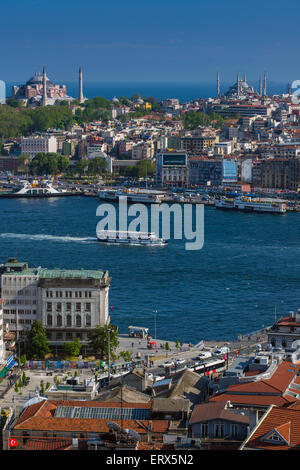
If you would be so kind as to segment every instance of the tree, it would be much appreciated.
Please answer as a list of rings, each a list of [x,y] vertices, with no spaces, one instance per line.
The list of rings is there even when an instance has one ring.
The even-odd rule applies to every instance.
[[[28,344],[28,348],[29,356],[35,359],[44,358],[44,356],[50,352],[50,348],[49,343],[47,340],[45,329],[43,328],[42,324],[39,320],[35,320],[32,325],[31,331],[29,333]]]
[[[87,171],[89,163],[89,160],[85,158],[84,158],[82,159],[81,159],[77,162],[76,167],[79,174],[81,175],[85,173]]]
[[[108,166],[108,164],[105,158],[100,157],[96,157],[91,160],[88,166],[88,171],[90,174],[95,175],[101,173],[102,173],[107,170]]]
[[[170,347],[168,342],[165,343],[165,348],[167,352],[170,351]]]
[[[155,173],[156,169],[156,165],[150,161],[148,160],[141,160],[137,163],[136,167],[137,166],[138,177],[142,177],[151,176]]]
[[[110,358],[116,358],[115,352],[119,344],[117,328],[111,325],[106,325],[104,326],[98,326],[89,336],[89,344],[91,348],[95,354],[99,354],[101,359],[108,359],[108,338],[109,336],[110,350]]]
[[[18,170],[20,172],[26,173],[29,171],[30,157],[28,154],[21,154],[18,158],[19,163]]]
[[[78,337],[72,342],[66,342],[64,347],[66,355],[70,357],[76,356],[75,357],[79,356],[82,346]]]
[[[176,340],[175,346],[177,350],[180,348],[179,342],[180,341]]]
[[[125,362],[129,362],[132,361],[132,357],[130,352],[128,351],[122,351],[121,353],[120,351],[120,356],[122,357]]]

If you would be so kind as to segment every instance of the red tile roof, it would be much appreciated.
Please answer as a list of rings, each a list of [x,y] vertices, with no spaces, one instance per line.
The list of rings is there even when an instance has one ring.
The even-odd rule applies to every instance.
[[[295,401],[295,398],[290,396],[285,393],[288,389],[300,368],[300,366],[291,365],[291,363],[285,361],[278,365],[278,366],[271,378],[247,383],[237,384],[228,387],[225,392],[216,395],[211,398],[210,401],[217,402],[228,400],[234,404],[244,404],[262,406],[267,406],[273,404],[280,406],[282,406],[291,402]]]
[[[243,445],[244,450],[245,449],[251,448],[269,450],[299,450],[300,446],[300,410],[289,408],[284,408],[272,406],[265,414],[253,432]],[[266,440],[269,433],[271,433],[273,430],[281,436],[286,442],[282,441],[281,443],[276,441]]]
[[[87,418],[83,419],[73,418],[59,418],[54,416],[55,411],[57,406],[86,407],[94,407],[117,408],[121,407],[121,402],[76,401],[74,400],[69,401],[63,400],[46,400],[32,405],[27,408],[17,421],[14,427],[17,430],[33,430],[46,431],[87,432],[104,433],[110,431],[106,424],[108,420],[102,419],[91,419]],[[141,420],[138,422],[135,420],[113,420],[124,428],[129,428],[143,434],[147,433],[145,427],[148,428],[148,424],[152,422],[152,432],[157,433],[162,433],[168,431],[169,422],[166,420]],[[123,408],[147,409],[151,409],[151,403],[122,403]],[[140,425],[141,422],[144,426]]]
[[[204,421],[214,420],[217,419],[221,419],[229,421],[239,422],[249,424],[249,417],[236,413],[234,413],[228,409],[225,408],[226,402],[212,402],[196,405],[194,409],[189,423],[192,424],[198,423]]]

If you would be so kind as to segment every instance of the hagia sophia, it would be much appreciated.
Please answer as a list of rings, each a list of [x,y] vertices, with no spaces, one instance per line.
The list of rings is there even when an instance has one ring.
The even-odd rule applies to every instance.
[[[46,70],[44,66],[43,73],[37,72],[24,84],[19,86],[14,85],[12,88],[12,98],[18,100],[23,100],[26,105],[31,107],[53,105],[58,101],[62,100],[71,101],[78,99],[81,104],[84,100],[82,88],[83,84],[82,79],[82,68],[79,69],[79,85],[78,98],[71,97],[67,95],[67,89],[65,85],[53,84],[46,74]]]

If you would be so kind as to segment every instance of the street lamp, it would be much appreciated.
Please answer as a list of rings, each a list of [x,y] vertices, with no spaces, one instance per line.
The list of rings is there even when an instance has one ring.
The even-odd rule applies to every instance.
[[[155,310],[153,311],[154,315],[154,322],[155,338],[155,342],[157,342],[157,335],[156,326],[156,322],[157,310]]]

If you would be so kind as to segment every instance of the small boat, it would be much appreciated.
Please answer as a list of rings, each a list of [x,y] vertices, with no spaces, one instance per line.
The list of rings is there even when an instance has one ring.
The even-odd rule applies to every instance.
[[[138,232],[128,231],[98,230],[97,233],[97,238],[99,242],[111,244],[129,245],[136,246],[162,246],[167,245],[168,241],[162,238],[157,237],[157,235],[153,232]]]

